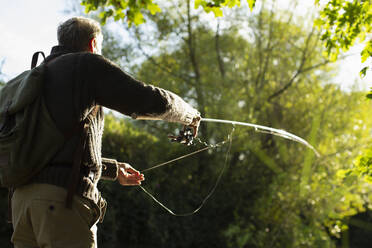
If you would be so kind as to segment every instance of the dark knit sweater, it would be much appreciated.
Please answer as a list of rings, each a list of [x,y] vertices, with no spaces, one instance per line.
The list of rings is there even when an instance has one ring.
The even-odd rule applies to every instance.
[[[84,153],[79,185],[76,193],[97,203],[100,198],[100,194],[97,188],[97,183],[101,178],[115,180],[118,174],[118,168],[116,160],[112,159],[101,158],[101,143],[104,119],[102,106],[115,110],[125,115],[140,119],[158,119],[185,124],[190,124],[199,113],[175,94],[160,88],[145,84],[131,77],[117,66],[102,56],[86,52],[78,53],[69,53],[58,46],[53,48],[51,54],[47,59],[47,72],[44,93],[45,101],[49,112],[57,127],[64,133],[70,133],[64,145],[47,167],[34,178],[33,182],[46,183],[68,188],[74,153],[79,142],[80,133],[76,131],[77,127],[82,120],[89,119],[88,144]],[[89,114],[97,105],[100,109],[96,115]]]

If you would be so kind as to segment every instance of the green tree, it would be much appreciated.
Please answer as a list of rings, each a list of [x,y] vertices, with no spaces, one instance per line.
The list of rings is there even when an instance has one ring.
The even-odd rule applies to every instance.
[[[116,233],[114,245],[122,242],[138,247],[146,245],[176,247],[334,247],[333,237],[340,237],[340,233],[347,228],[347,218],[365,210],[370,201],[368,193],[369,186],[362,183],[356,178],[348,179],[342,175],[342,169],[351,169],[353,158],[370,142],[368,126],[372,123],[365,111],[372,106],[362,100],[361,93],[344,93],[331,83],[332,64],[321,56],[323,49],[318,41],[320,36],[316,29],[306,27],[300,18],[272,9],[268,11],[264,8],[256,15],[247,18],[243,8],[233,11],[229,19],[210,24],[198,11],[193,10],[190,1],[180,1],[168,6],[160,6],[164,11],[155,15],[146,15],[146,26],[130,27],[131,37],[136,40],[133,46],[124,48],[123,54],[129,54],[135,58],[142,57],[145,62],[131,66],[130,71],[143,80],[174,91],[196,105],[204,116],[253,122],[286,129],[310,140],[323,155],[318,159],[309,151],[300,146],[266,134],[258,134],[248,129],[236,128],[229,164],[229,168],[216,194],[196,216],[185,218],[175,218],[168,215],[151,201],[135,198],[133,194],[125,200],[129,209],[135,208],[135,213],[125,213],[125,219],[134,220],[127,224],[121,223],[123,210],[119,210],[122,202],[115,197],[123,195],[107,184],[107,190],[114,193],[109,198],[117,208],[108,212],[115,224],[104,224],[106,231],[115,228],[115,232],[102,231],[101,238],[110,233]],[[186,212],[196,207],[207,193],[224,164],[225,148],[216,152],[202,154],[177,163],[172,168],[155,170],[146,174],[145,187],[166,204],[177,211]],[[134,128],[140,128],[148,133],[140,138],[150,146],[140,148],[141,153],[121,158],[143,168],[150,166],[149,161],[165,161],[187,152],[183,147],[166,143],[166,134],[175,132],[178,126],[160,123],[133,122]],[[115,133],[104,142],[117,141],[106,153],[118,147],[124,150],[109,154],[119,157],[129,151],[137,151],[130,132],[119,136],[115,131],[126,125],[122,123],[119,127],[106,129],[106,134]],[[202,123],[200,137],[210,143],[224,140],[232,127]],[[139,229],[144,229],[146,240],[138,240]],[[146,141],[149,133],[156,134],[157,141]],[[249,34],[241,33],[242,27],[249,26]],[[132,65],[121,60],[121,64]]]
[[[355,167],[351,170],[349,170],[345,171],[345,174],[351,175],[351,176],[355,174],[364,178],[367,182],[372,184],[372,149],[370,146],[369,148],[365,150],[363,154],[359,155],[356,160]],[[372,91],[370,91],[366,96],[369,101],[372,99]],[[366,112],[369,110],[365,110]]]

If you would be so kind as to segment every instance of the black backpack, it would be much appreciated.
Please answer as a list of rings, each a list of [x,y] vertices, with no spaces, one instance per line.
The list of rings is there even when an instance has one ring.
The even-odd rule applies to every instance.
[[[38,52],[33,55],[31,69],[22,73],[3,86],[0,91],[0,180],[1,186],[8,187],[16,187],[25,184],[45,166],[62,146],[65,140],[65,136],[56,126],[49,114],[44,102],[44,98],[42,93],[46,68],[45,62],[36,67],[37,59],[40,53],[45,57],[42,52]]]

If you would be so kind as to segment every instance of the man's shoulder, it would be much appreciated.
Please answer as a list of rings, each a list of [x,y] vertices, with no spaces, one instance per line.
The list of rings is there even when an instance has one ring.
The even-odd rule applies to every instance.
[[[83,63],[87,63],[93,66],[116,66],[113,62],[101,55],[89,52],[77,52],[79,53],[75,53],[71,56],[78,56],[82,59],[80,61]]]
[[[74,60],[72,59],[85,58],[94,59],[94,56],[91,56],[92,54],[88,52],[76,52],[72,53],[68,53],[60,55],[54,59],[53,60],[57,61]]]
[[[61,66],[65,68],[70,66],[77,67],[81,67],[81,70],[82,69],[86,68],[90,70],[101,69],[104,67],[108,67],[115,66],[111,61],[101,55],[95,54],[88,52],[78,52],[74,53],[69,53],[61,55],[51,61],[49,64],[53,67],[58,66],[56,67],[61,67]],[[92,74],[95,71],[91,71]]]
[[[80,60],[84,66],[87,65],[91,71],[92,72],[96,71],[97,72],[102,72],[102,73],[106,72],[110,72],[113,70],[120,69],[120,67],[116,64],[107,58],[101,55],[88,52],[84,52],[82,53],[78,53],[78,55],[80,55],[82,59]]]
[[[96,54],[89,52],[77,52],[73,53],[68,53],[61,55],[54,59],[56,61],[60,61],[76,59],[81,59],[95,61],[109,61],[109,60],[101,55]]]

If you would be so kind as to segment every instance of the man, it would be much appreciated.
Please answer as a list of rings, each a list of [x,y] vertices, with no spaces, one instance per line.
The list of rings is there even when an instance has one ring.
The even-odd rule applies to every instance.
[[[176,95],[166,90],[142,83],[132,78],[118,67],[100,55],[103,38],[99,24],[91,19],[76,17],[68,20],[58,27],[58,46],[52,48],[51,54],[45,61],[47,69],[43,94],[46,107],[57,128],[65,135],[67,141],[46,167],[34,177],[30,183],[15,190],[12,200],[12,219],[14,230],[12,241],[16,248],[31,247],[96,247],[96,223],[103,218],[106,205],[97,188],[97,184],[100,179],[116,180],[122,185],[140,185],[144,179],[143,175],[126,163],[120,163],[113,159],[101,158],[101,141],[103,129],[103,115],[102,106],[118,111],[135,119],[152,119],[176,122],[193,127],[196,135],[200,120],[200,113]]]

